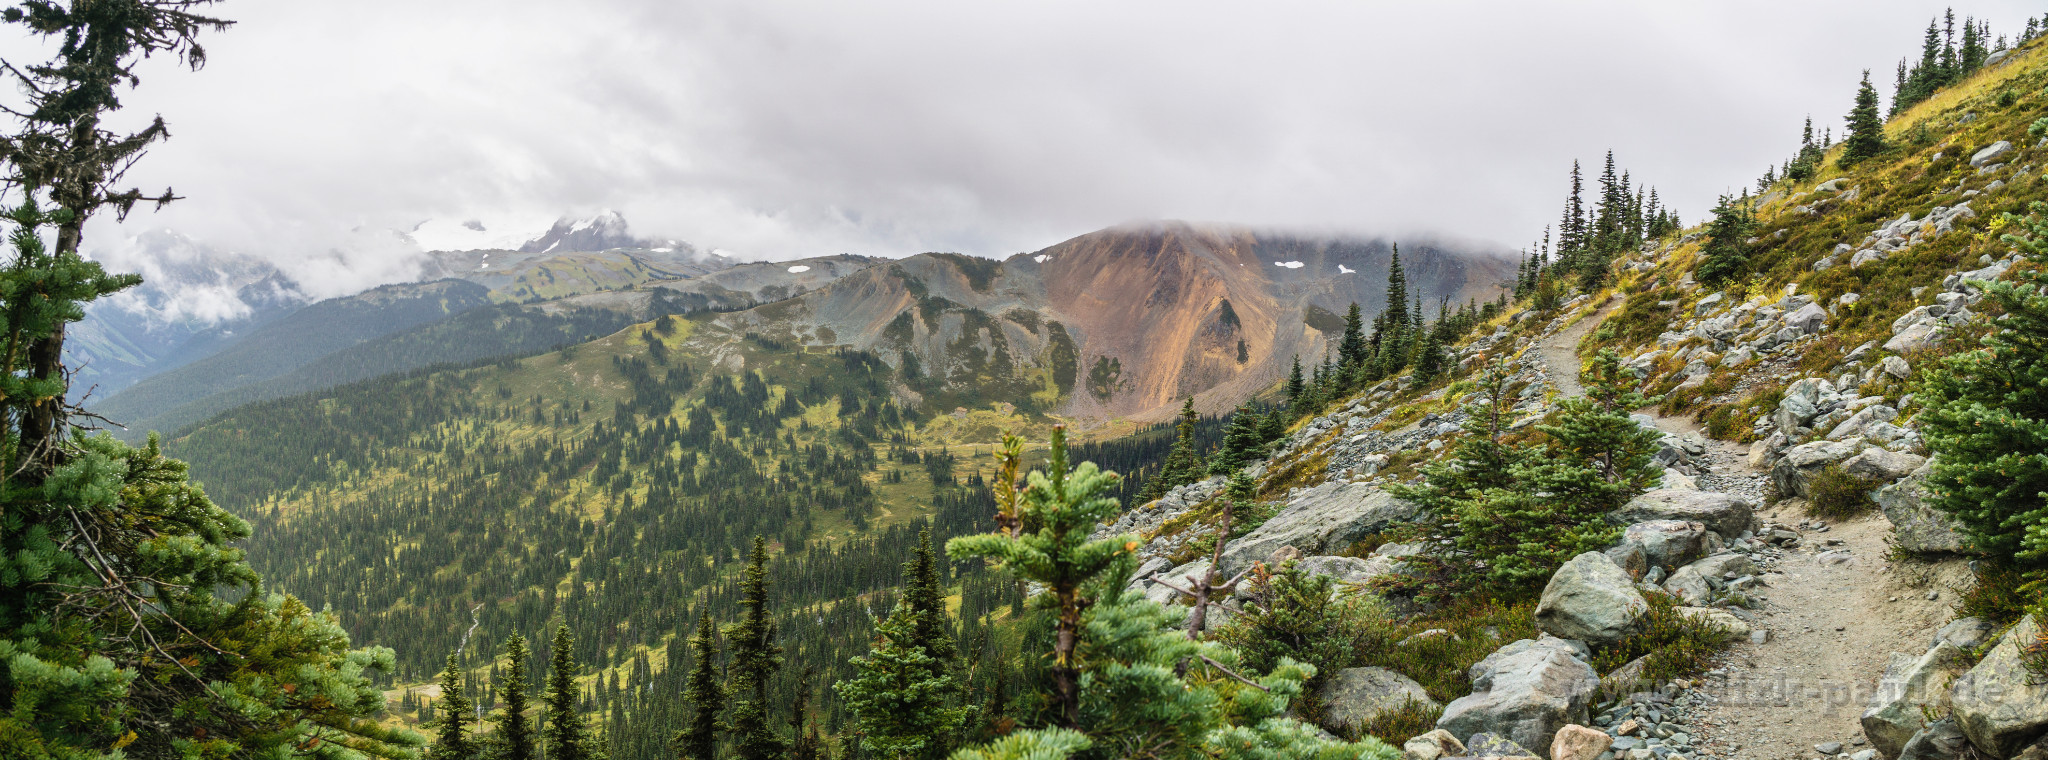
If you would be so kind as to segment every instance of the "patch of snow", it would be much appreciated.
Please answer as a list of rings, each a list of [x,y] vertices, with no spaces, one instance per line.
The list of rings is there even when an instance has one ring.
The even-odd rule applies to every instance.
[[[1042,264],[1050,259],[1050,255],[1040,254],[1033,257],[1034,262]]]
[[[721,249],[713,249],[710,254],[723,258],[730,258],[733,254],[727,250]]]
[[[654,247],[653,252],[662,253],[669,253],[675,250],[673,247],[660,247],[655,249]]]
[[[787,271],[791,273],[800,273],[809,271],[811,267],[804,265],[794,265],[788,267]]]
[[[1275,262],[1275,265],[1281,267],[1291,269],[1298,269],[1304,266],[1303,262],[1297,261],[1288,261],[1286,262]]]
[[[561,242],[559,240],[555,242],[550,244],[547,249],[544,250],[543,253],[551,252],[555,249],[560,246]]]
[[[1339,263],[1338,267],[1339,271],[1344,274],[1355,273],[1355,271]]]

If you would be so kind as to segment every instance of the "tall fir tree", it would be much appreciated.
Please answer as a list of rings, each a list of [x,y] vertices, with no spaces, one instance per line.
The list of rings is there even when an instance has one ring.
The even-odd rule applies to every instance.
[[[857,675],[834,686],[854,718],[854,728],[864,749],[888,760],[935,760],[946,756],[951,739],[971,710],[957,704],[958,684],[945,663],[919,642],[919,628],[929,616],[916,607],[917,583],[913,580],[904,600],[876,628],[874,642],[867,656],[850,660]],[[911,564],[930,559],[928,542],[922,555]]]
[[[955,663],[959,652],[952,634],[953,623],[946,607],[947,588],[932,544],[931,529],[928,525],[920,531],[919,540],[911,561],[904,568],[906,579],[905,599],[913,616],[911,645],[922,647],[932,660],[932,676],[946,676]]]
[[[542,734],[545,743],[547,760],[594,760],[593,745],[587,724],[579,711],[580,693],[576,680],[580,673],[580,666],[574,654],[574,638],[567,625],[557,625],[550,646],[550,668],[543,703],[545,725]]]
[[[0,76],[13,84],[0,143],[0,181],[8,190],[11,257],[0,270],[0,338],[10,347],[0,364],[0,622],[0,755],[29,758],[174,757],[201,752],[222,757],[276,757],[318,744],[334,758],[409,757],[422,738],[378,723],[383,700],[372,679],[394,665],[388,649],[349,650],[348,635],[334,619],[289,596],[267,592],[236,544],[251,535],[249,524],[215,505],[190,480],[184,463],[163,457],[154,436],[136,448],[78,426],[64,360],[68,325],[81,320],[90,302],[140,283],[135,275],[112,275],[80,254],[85,228],[104,209],[123,219],[138,204],[176,201],[170,190],[154,195],[119,187],[150,146],[169,137],[164,121],[120,115],[124,90],[139,85],[141,60],[171,58],[196,70],[207,60],[198,35],[226,30],[232,22],[199,14],[207,0],[40,0],[15,4],[0,13],[27,51],[50,51],[41,62],[11,52]],[[107,127],[125,123],[144,125],[125,135]]]
[[[1306,388],[1298,353],[1292,358],[1290,373],[1283,390],[1290,401],[1302,395]],[[1184,407],[1183,416],[1191,411],[1191,396],[1188,407]]]
[[[691,710],[690,716],[672,742],[677,755],[684,760],[717,760],[719,732],[723,729],[718,717],[724,708],[726,693],[717,669],[718,646],[711,616],[706,612],[700,616],[696,632],[689,642],[692,661],[685,683],[684,700]]]
[[[1870,81],[1869,70],[1865,69],[1852,108],[1846,117],[1848,133],[1840,162],[1845,166],[1852,166],[1862,161],[1876,156],[1886,149],[1883,133],[1883,121],[1879,111],[1879,98]]]
[[[1732,281],[1747,269],[1749,253],[1747,240],[1754,229],[1753,211],[1749,204],[1731,196],[1722,195],[1712,211],[1714,218],[1707,226],[1702,247],[1703,256],[1694,274],[1698,281],[1711,286],[1718,286]]]
[[[1212,476],[1228,476],[1264,456],[1265,445],[1260,430],[1260,415],[1248,404],[1240,406],[1232,415],[1225,429],[1222,442],[1210,461],[1208,474]]]
[[[1338,347],[1339,363],[1345,367],[1352,367],[1365,360],[1368,354],[1360,306],[1354,301],[1348,308],[1345,319],[1345,327]],[[1398,266],[1398,251],[1395,255],[1395,266]]]
[[[769,689],[783,662],[782,649],[777,642],[777,628],[771,617],[767,568],[768,557],[765,539],[756,535],[741,583],[741,620],[727,627],[724,634],[731,643],[729,693],[733,696],[726,724],[735,756],[743,760],[771,760],[782,757],[788,745],[775,731],[769,715],[770,701]]]
[[[492,719],[493,730],[487,737],[492,760],[535,760],[536,748],[532,721],[526,714],[530,707],[527,669],[530,654],[523,635],[516,633],[509,635],[503,646],[504,666],[501,679],[494,685],[497,696],[505,705]]]
[[[1141,501],[1149,502],[1160,497],[1173,488],[1200,480],[1205,474],[1206,467],[1195,437],[1195,429],[1199,419],[1191,396],[1186,398],[1176,424],[1176,440],[1162,464],[1160,470],[1147,484],[1140,496]]]
[[[2048,275],[2038,268],[2020,267],[2011,279],[1986,283],[1982,287],[2003,313],[1978,348],[1945,357],[1921,375],[1926,410],[1920,417],[1934,464],[1928,483],[1931,506],[1953,518],[1971,547],[1997,563],[2016,565],[2037,585],[2048,573],[2048,511],[2039,495],[2048,491]],[[2002,236],[2034,264],[2048,263],[2048,205],[2035,200],[2027,217],[2003,216],[2014,232]]]
[[[435,741],[428,753],[429,760],[473,760],[478,757],[477,748],[472,739],[473,703],[465,695],[464,678],[456,654],[447,656],[446,664],[440,676],[440,698],[437,705]]]
[[[789,760],[829,760],[828,750],[809,706],[815,669],[811,666],[806,666],[798,677],[794,692],[788,724],[791,738]]]

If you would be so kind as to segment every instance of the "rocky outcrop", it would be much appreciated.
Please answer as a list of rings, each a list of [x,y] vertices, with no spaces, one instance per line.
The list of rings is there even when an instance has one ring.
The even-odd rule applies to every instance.
[[[1755,564],[1748,556],[1737,553],[1725,553],[1708,557],[1679,569],[1662,585],[1666,591],[1693,605],[1702,605],[1710,601],[1717,592],[1730,581],[1741,577],[1754,575],[1757,571]]]
[[[1869,706],[1861,717],[1861,724],[1873,747],[1888,758],[1898,757],[1906,744],[1915,735],[1928,728],[1930,721],[1927,716],[1947,713],[1949,706],[1948,686],[1951,678],[1962,673],[1967,665],[1964,652],[1954,646],[1942,641],[1919,658],[1894,652]]]
[[[1323,686],[1319,694],[1325,706],[1326,720],[1328,727],[1341,733],[1358,731],[1376,719],[1401,709],[1411,702],[1433,709],[1439,706],[1418,683],[1394,671],[1378,667],[1358,667],[1337,671]]]
[[[1220,569],[1227,575],[1233,575],[1266,558],[1283,546],[1292,546],[1310,554],[1342,549],[1373,533],[1381,531],[1416,514],[1416,506],[1370,485],[1332,481],[1303,491],[1295,496],[1281,511],[1248,535],[1230,542],[1220,562]]]
[[[1906,551],[1925,554],[1938,553],[1961,553],[1965,547],[1965,542],[1953,519],[1926,504],[1927,493],[1923,483],[1932,470],[1932,462],[1924,462],[1905,478],[1876,490],[1871,497],[1892,525],[1894,543]]]
[[[1541,597],[1534,616],[1539,630],[1564,638],[1596,644],[1611,644],[1626,636],[1649,607],[1629,575],[1604,554],[1588,551],[1567,562],[1552,576]]]
[[[2009,758],[2048,731],[2048,681],[2035,676],[2028,667],[2026,650],[2039,638],[2039,627],[2031,614],[2007,632],[1983,659],[1956,681],[1950,697],[1957,725],[1976,748],[1994,757]]]
[[[1733,539],[1754,527],[1754,504],[1742,497],[1718,492],[1660,489],[1646,492],[1632,499],[1614,513],[1613,518],[1625,525],[1654,520],[1678,520],[1699,522],[1725,539]]]
[[[1823,440],[1795,446],[1787,450],[1771,470],[1771,479],[1781,495],[1806,498],[1810,495],[1809,482],[1828,466],[1841,462],[1859,453],[1865,445],[1861,439],[1840,441]]]
[[[1598,675],[1584,660],[1582,650],[1575,643],[1547,636],[1534,640],[1521,640],[1505,646],[1473,666],[1469,672],[1475,691],[1448,704],[1436,727],[1461,736],[1494,732],[1524,747],[1548,747],[1559,730],[1568,724],[1586,724],[1589,705],[1599,686]]]
[[[1898,760],[1961,760],[1970,748],[1970,743],[1954,717],[1948,717],[1934,722],[1911,738],[1899,753]]]
[[[1646,561],[1649,565],[1672,570],[1702,558],[1721,546],[1720,536],[1707,530],[1703,522],[1672,520],[1653,520],[1631,525],[1625,529],[1623,542],[1642,546]]]

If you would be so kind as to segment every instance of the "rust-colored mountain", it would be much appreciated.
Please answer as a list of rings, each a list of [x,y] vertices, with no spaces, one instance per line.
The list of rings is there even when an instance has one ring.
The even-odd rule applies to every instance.
[[[1369,317],[1383,308],[1392,244],[1384,239],[1301,236],[1241,228],[1163,223],[1109,228],[1001,261],[951,254],[922,254],[860,270],[800,297],[721,317],[703,340],[731,340],[747,333],[796,340],[808,346],[848,346],[872,351],[899,368],[913,364],[925,393],[993,400],[1015,399],[1066,415],[1163,419],[1188,395],[1205,411],[1225,410],[1283,377],[1297,354],[1306,366],[1320,361],[1341,330],[1343,311],[1356,301]],[[1418,241],[1401,244],[1400,254],[1412,294],[1419,294],[1432,317],[1440,300],[1493,299],[1515,270],[1512,255],[1496,249]]]

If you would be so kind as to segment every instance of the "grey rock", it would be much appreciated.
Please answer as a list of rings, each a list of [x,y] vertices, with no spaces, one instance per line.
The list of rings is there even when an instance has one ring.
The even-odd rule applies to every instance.
[[[1642,579],[1653,569],[1642,546],[1638,544],[1623,542],[1602,552],[1632,579]]]
[[[1648,604],[1634,586],[1630,575],[1602,553],[1586,552],[1565,563],[1548,582],[1534,614],[1538,629],[1563,638],[1605,645],[1616,642],[1625,636],[1648,609]]]
[[[1499,734],[1524,747],[1548,747],[1558,730],[1568,724],[1586,724],[1588,709],[1598,688],[1599,678],[1580,656],[1575,656],[1569,643],[1551,639],[1534,641],[1523,640],[1502,648],[1473,666],[1468,672],[1475,691],[1448,704],[1435,727],[1466,736],[1483,732]]]
[[[1882,346],[1884,350],[1895,353],[1904,353],[1919,350],[1938,344],[1945,336],[1946,331],[1942,326],[1925,323],[1916,323],[1896,334]]]
[[[1970,743],[1955,718],[1949,717],[1930,723],[1928,727],[1912,737],[1900,751],[1898,760],[1960,760],[1970,748]]]
[[[1899,412],[1891,407],[1880,404],[1875,404],[1855,412],[1837,425],[1829,433],[1827,438],[1831,440],[1841,440],[1861,436],[1874,425],[1891,421],[1897,418]]]
[[[2034,676],[2027,667],[2025,650],[2039,638],[2039,629],[2032,615],[2028,615],[2004,635],[1982,660],[1956,681],[1951,696],[1955,720],[1972,745],[1994,757],[2011,757],[2048,730],[2048,681]]]
[[[1814,745],[1814,750],[1823,755],[1834,755],[1840,753],[1843,746],[1841,742],[1827,742]]]
[[[1331,556],[1314,556],[1299,560],[1297,566],[1309,574],[1329,576],[1342,583],[1355,584],[1366,583],[1377,577],[1392,574],[1398,570],[1399,560],[1383,557],[1375,557],[1369,560],[1351,557]]]
[[[1613,518],[1625,525],[1653,520],[1679,520],[1699,522],[1725,539],[1734,539],[1743,532],[1754,529],[1754,505],[1743,497],[1722,492],[1664,489],[1658,489],[1641,494],[1628,502],[1613,514]]]
[[[1859,439],[1844,441],[1823,440],[1795,446],[1787,450],[1771,470],[1771,477],[1780,494],[1789,496],[1809,497],[1808,484],[1826,466],[1840,462],[1860,452],[1864,443]]]
[[[1951,678],[1962,673],[1967,666],[1963,651],[1952,645],[1943,642],[1918,658],[1894,652],[1868,707],[1860,718],[1864,733],[1878,751],[1888,757],[1896,757],[1914,735],[1926,729],[1930,722],[1926,715],[1946,713],[1949,707],[1947,687]]]
[[[1395,671],[1378,667],[1345,668],[1335,673],[1322,687],[1319,694],[1324,703],[1327,727],[1340,732],[1356,731],[1382,716],[1399,710],[1411,702],[1433,709],[1439,706],[1418,683]]]
[[[1911,374],[1908,362],[1900,356],[1887,356],[1881,362],[1883,370],[1894,377],[1902,380],[1910,379]]]
[[[1905,478],[1875,490],[1870,496],[1893,527],[1892,541],[1902,549],[1916,553],[1961,553],[1965,548],[1964,540],[1952,518],[1928,505],[1926,501],[1928,494],[1924,487],[1924,480],[1932,472],[1932,462],[1924,463]]]
[[[1914,454],[1888,451],[1880,448],[1868,448],[1841,463],[1843,471],[1852,476],[1887,482],[1894,481],[1911,474],[1926,463],[1926,458]]]
[[[1283,546],[1292,546],[1311,553],[1341,549],[1367,536],[1414,516],[1416,506],[1368,484],[1331,481],[1300,492],[1277,514],[1251,533],[1229,543],[1219,565],[1225,575],[1233,575],[1264,559]]]
[[[1708,557],[1678,569],[1662,586],[1665,590],[1692,605],[1703,605],[1712,598],[1714,590],[1714,583],[1732,573],[1737,577],[1756,574],[1757,570],[1755,563],[1746,554],[1726,553]]]
[[[1534,753],[1506,737],[1487,732],[1472,735],[1466,742],[1467,749],[1473,757],[1538,757]]]
[[[1624,532],[1624,541],[1642,546],[1646,559],[1651,565],[1672,569],[1688,564],[1707,555],[1719,544],[1719,536],[1708,531],[1702,522],[1676,520],[1652,520],[1628,526]],[[1713,536],[1713,544],[1709,544],[1709,536]]]
[[[1437,729],[1409,739],[1402,746],[1404,760],[1436,760],[1443,757],[1463,757],[1467,755],[1466,747],[1458,738],[1443,730]]]
[[[1824,327],[1828,316],[1826,311],[1817,304],[1809,303],[1785,318],[1785,322],[1788,327],[1806,335],[1816,334]]]
[[[1808,424],[1818,415],[1821,397],[1835,393],[1833,385],[1823,378],[1803,378],[1788,385],[1774,417],[1780,429],[1788,431]]]
[[[2002,140],[1984,148],[1972,155],[1969,162],[1972,167],[1984,167],[2011,152],[2014,146],[2008,141]]]
[[[1945,643],[1964,650],[1974,649],[1989,641],[1997,629],[1991,622],[1975,617],[1965,617],[1953,621],[1945,625],[1937,634],[1938,643]]]

